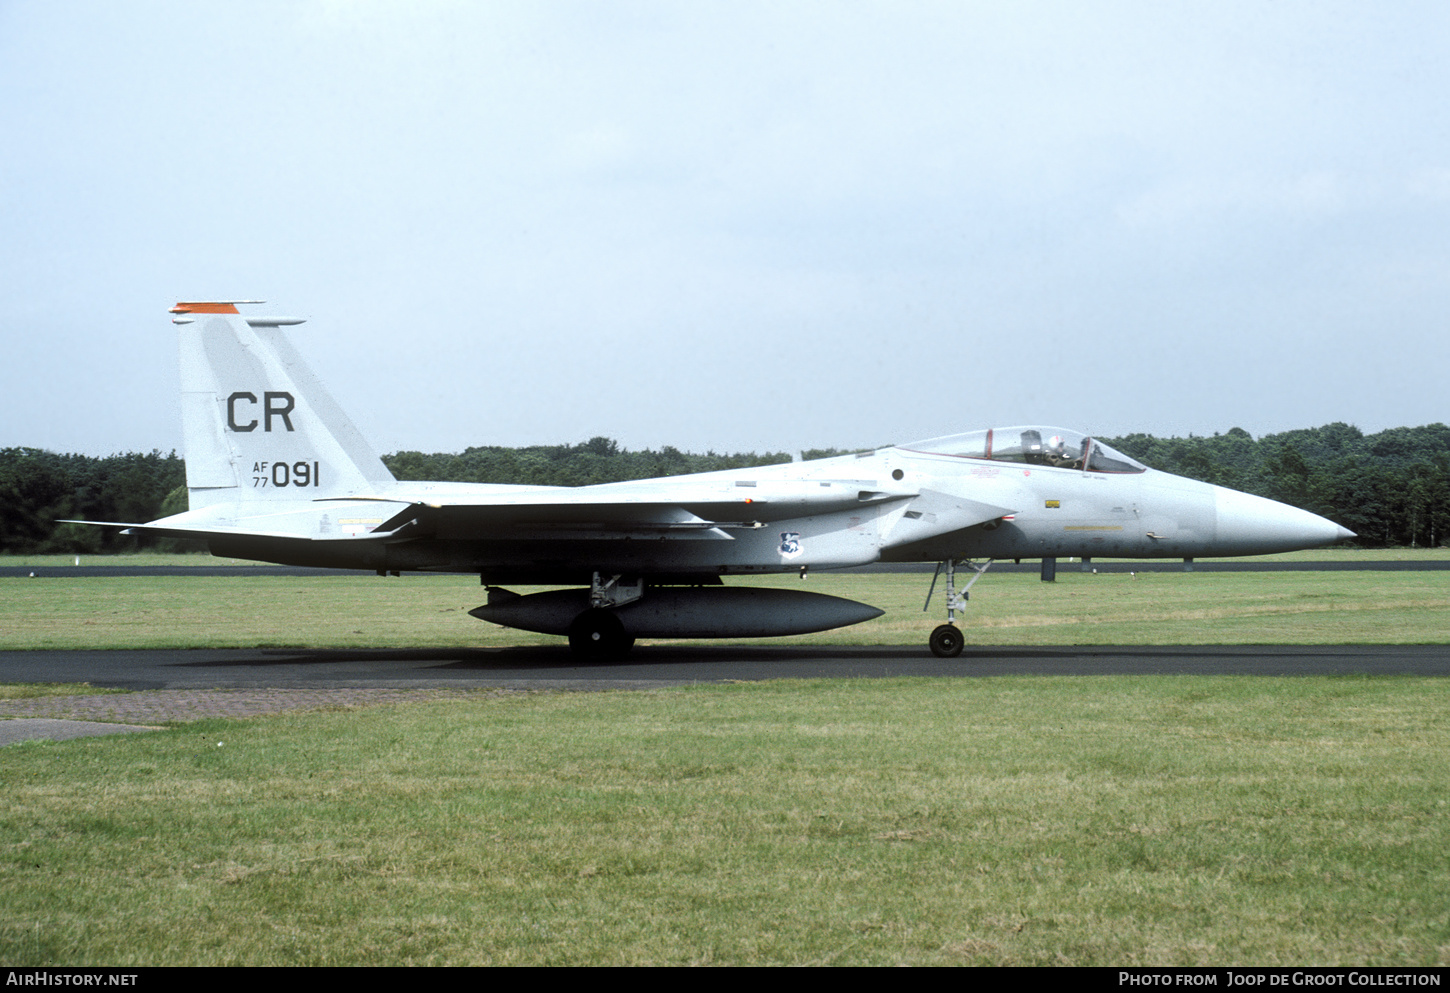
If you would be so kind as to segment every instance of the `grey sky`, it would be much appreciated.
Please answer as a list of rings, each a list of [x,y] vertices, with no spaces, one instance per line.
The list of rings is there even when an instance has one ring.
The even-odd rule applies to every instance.
[[[179,299],[266,298],[263,312],[305,315],[298,345],[379,451],[578,441],[603,433],[633,448],[768,450],[883,444],[1001,424],[1041,421],[1101,434],[1282,430],[1344,420],[1368,430],[1448,419],[1441,384],[1450,365],[1450,7],[1442,3],[902,3],[64,2],[0,1],[0,443],[100,454],[181,446],[170,304]]]

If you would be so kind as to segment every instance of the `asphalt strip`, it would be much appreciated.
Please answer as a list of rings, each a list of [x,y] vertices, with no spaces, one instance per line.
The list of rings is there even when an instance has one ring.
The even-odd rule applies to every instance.
[[[54,740],[165,729],[154,723],[141,724],[132,722],[187,722],[210,717],[241,718],[288,711],[354,707],[455,697],[505,696],[510,691],[494,689],[418,688],[308,688],[292,689],[160,689],[133,693],[35,697],[0,701],[0,746],[31,740]],[[79,719],[90,716],[108,718],[103,721]]]
[[[0,747],[24,741],[41,740],[52,740],[56,741],[84,737],[163,730],[159,727],[43,718],[15,718],[11,719],[0,719]]]

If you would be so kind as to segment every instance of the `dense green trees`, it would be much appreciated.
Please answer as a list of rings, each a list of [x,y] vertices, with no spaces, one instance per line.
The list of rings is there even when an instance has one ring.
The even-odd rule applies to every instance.
[[[490,483],[574,486],[774,464],[792,461],[788,453],[718,455],[712,451],[703,455],[684,453],[672,447],[634,452],[621,449],[613,439],[596,437],[580,445],[534,446],[514,449],[496,446],[472,447],[459,454],[400,452],[382,459],[397,478],[407,480],[439,480]]]
[[[1367,436],[1351,425],[1335,424],[1254,438],[1238,427],[1212,437],[1162,438],[1141,434],[1102,440],[1155,468],[1284,501],[1319,513],[1359,533],[1358,544],[1437,546],[1446,543],[1450,529],[1450,428],[1443,424],[1391,429]],[[0,552],[109,552],[134,550],[149,541],[77,525],[56,525],[63,518],[143,523],[185,509],[184,464],[175,453],[129,453],[101,458],[58,454],[30,448],[0,449]],[[628,451],[609,438],[597,437],[581,444],[507,448],[495,446],[474,447],[457,454],[404,451],[383,458],[398,479],[572,486],[790,462],[788,453],[691,454],[674,449]],[[837,450],[811,450],[808,459],[845,453]]]
[[[0,552],[110,552],[135,550],[143,540],[120,535],[115,531],[77,525],[58,525],[56,520],[69,518],[104,521],[143,522],[160,517],[169,498],[174,511],[184,509],[185,463],[174,453],[129,453],[99,458],[73,454],[62,455],[32,448],[0,449]],[[172,494],[182,486],[180,506]]]

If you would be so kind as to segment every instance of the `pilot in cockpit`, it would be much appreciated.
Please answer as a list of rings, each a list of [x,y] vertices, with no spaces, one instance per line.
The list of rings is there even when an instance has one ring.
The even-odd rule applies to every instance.
[[[1047,465],[1066,468],[1081,469],[1083,464],[1081,450],[1074,454],[1068,452],[1064,438],[1059,435],[1055,435],[1046,440],[1044,447],[1044,458]]]

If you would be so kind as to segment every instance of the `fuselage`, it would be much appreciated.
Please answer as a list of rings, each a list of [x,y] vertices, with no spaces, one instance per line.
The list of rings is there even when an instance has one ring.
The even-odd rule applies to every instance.
[[[735,574],[777,573],[891,562],[1090,556],[1145,558],[1253,555],[1323,545],[1351,535],[1318,515],[1266,499],[1150,469],[1081,435],[1052,428],[1009,428],[808,462],[573,488],[399,482],[374,488],[367,501],[272,501],[262,522],[255,506],[237,507],[236,526],[273,535],[217,536],[211,542],[215,553],[299,564],[368,569],[478,572],[486,583],[572,584],[602,573],[684,582]],[[422,515],[388,541],[350,541],[405,518],[412,506]],[[483,521],[449,510],[481,502],[503,508]],[[1057,454],[1030,451],[1032,445],[1002,443],[1002,438],[1041,438],[1056,443]],[[600,506],[644,508],[625,521]],[[675,515],[664,520],[648,509],[666,507]]]

